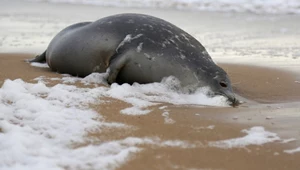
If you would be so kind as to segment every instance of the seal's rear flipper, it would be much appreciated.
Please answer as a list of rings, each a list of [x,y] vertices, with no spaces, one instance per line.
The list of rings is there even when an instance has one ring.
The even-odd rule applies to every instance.
[[[26,60],[28,62],[32,62],[45,63],[46,61],[46,51],[44,52],[40,55],[37,55],[35,58]]]

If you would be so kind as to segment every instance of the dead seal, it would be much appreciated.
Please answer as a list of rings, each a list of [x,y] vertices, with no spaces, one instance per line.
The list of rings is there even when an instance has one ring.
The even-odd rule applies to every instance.
[[[214,63],[212,59],[200,42],[184,31],[176,26],[164,20],[152,16],[140,14],[120,14],[103,18],[93,22],[83,22],[72,25],[64,29],[55,36],[44,53],[29,62],[47,62],[51,69],[60,73],[67,73],[76,76],[84,77],[94,72],[102,73],[110,70],[107,79],[108,83],[131,83],[135,82],[142,83],[160,82],[165,77],[174,76],[180,80],[182,87],[186,87],[190,89],[207,86],[211,89],[212,95],[222,95],[228,98],[232,105],[236,105],[238,101],[235,96],[232,89],[229,77],[225,71]]]

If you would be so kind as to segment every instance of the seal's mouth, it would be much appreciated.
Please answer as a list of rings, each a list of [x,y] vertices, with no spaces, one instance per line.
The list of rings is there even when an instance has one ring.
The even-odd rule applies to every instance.
[[[238,99],[234,98],[230,99],[232,98],[228,98],[228,101],[231,103],[229,105],[233,107],[235,107],[241,104],[241,103]]]
[[[224,91],[220,93],[216,93],[215,95],[219,95],[223,96],[227,98],[227,102],[228,101],[230,106],[235,107],[239,105],[240,104],[242,103],[235,97],[234,93],[233,93],[230,91]]]

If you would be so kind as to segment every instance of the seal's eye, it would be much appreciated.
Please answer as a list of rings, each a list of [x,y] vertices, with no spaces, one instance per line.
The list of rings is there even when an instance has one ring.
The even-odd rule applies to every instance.
[[[220,86],[226,88],[227,86],[226,82],[222,81],[218,84],[222,85]]]

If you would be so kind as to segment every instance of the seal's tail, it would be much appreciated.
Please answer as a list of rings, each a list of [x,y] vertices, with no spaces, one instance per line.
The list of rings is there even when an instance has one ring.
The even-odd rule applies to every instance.
[[[37,55],[35,58],[31,59],[26,60],[29,62],[34,62],[45,63],[46,61],[46,51],[42,53],[43,54]]]

